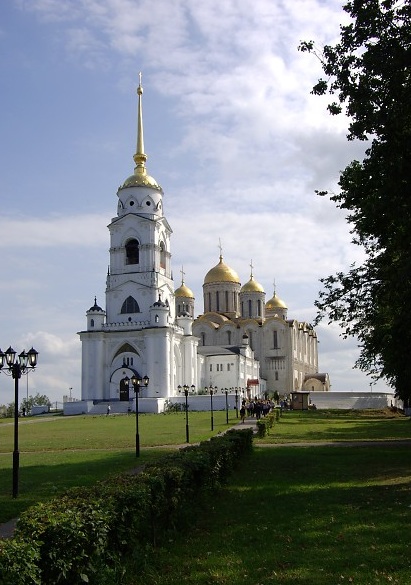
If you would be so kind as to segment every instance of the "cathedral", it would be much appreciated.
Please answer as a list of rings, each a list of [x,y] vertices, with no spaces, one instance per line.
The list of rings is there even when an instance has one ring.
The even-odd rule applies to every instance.
[[[166,400],[172,401],[185,385],[201,396],[211,389],[240,392],[242,396],[262,396],[275,392],[283,394],[298,390],[329,390],[329,375],[318,373],[317,337],[312,325],[288,318],[286,304],[275,294],[266,302],[264,288],[254,279],[252,262],[249,281],[242,286],[237,273],[224,262],[221,246],[219,261],[205,276],[203,287],[204,313],[195,318],[194,294],[185,283],[183,269],[181,285],[175,290],[171,261],[171,228],[165,216],[163,206],[163,189],[147,171],[144,145],[142,103],[143,88],[140,81],[137,91],[137,140],[134,173],[124,181],[117,191],[117,213],[108,226],[110,237],[109,266],[106,278],[105,310],[99,306],[96,299],[86,314],[87,324],[86,330],[79,332],[82,348],[82,403],[92,405],[109,403],[119,412],[130,410],[134,396],[133,387],[130,383],[132,376],[148,381],[141,389],[142,411],[146,402],[146,411],[161,412]]]

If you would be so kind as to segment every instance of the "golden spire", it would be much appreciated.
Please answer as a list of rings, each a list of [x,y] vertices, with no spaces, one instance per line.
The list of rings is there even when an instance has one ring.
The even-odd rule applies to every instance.
[[[141,79],[142,75],[140,71],[139,76],[139,84],[137,89],[138,101],[137,124],[137,139],[136,152],[133,157],[136,164],[136,166],[134,170],[135,174],[146,175],[147,173],[145,164],[147,159],[147,155],[144,152],[143,120],[142,115],[142,99],[143,89],[141,83]]]
[[[147,174],[146,163],[148,157],[147,156],[144,151],[143,121],[142,110],[142,98],[143,90],[141,82],[142,75],[140,71],[139,76],[139,84],[137,90],[138,99],[137,122],[137,139],[136,152],[133,156],[133,159],[136,165],[134,169],[134,174],[126,179],[122,187],[147,186],[152,187],[162,192],[162,190],[154,178]]]

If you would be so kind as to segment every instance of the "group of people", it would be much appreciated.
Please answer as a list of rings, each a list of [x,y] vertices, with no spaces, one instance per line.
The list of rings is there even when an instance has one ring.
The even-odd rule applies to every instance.
[[[243,423],[246,415],[249,417],[255,417],[258,421],[262,417],[267,416],[270,411],[274,408],[275,404],[273,401],[269,400],[259,399],[255,398],[255,399],[248,400],[244,399],[241,406],[240,411],[240,417]]]

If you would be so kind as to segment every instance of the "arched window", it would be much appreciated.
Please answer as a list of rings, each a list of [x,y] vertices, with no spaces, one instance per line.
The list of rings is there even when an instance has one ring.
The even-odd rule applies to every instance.
[[[262,314],[262,309],[261,311],[262,307],[261,301],[259,298],[257,301],[257,316],[259,316],[259,318]]]
[[[124,302],[121,309],[121,314],[132,313],[139,313],[140,311],[137,301],[131,296],[129,296]]]
[[[132,239],[127,242],[125,246],[126,254],[126,264],[138,264],[139,262],[139,244],[138,240],[134,239]]]
[[[160,267],[164,269],[166,268],[166,255],[165,246],[164,242],[160,242]]]
[[[250,300],[248,300],[248,316],[251,317],[252,317],[252,301]]]
[[[228,344],[231,344],[231,336],[232,332],[231,331],[227,331],[227,338]]]
[[[91,327],[94,327],[94,319],[91,319],[90,323]]]

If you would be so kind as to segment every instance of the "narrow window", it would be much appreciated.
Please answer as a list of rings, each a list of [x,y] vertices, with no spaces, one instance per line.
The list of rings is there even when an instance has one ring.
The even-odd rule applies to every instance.
[[[212,364],[210,364],[210,372],[212,372]]]
[[[220,308],[219,295],[219,291],[217,291],[216,294],[216,311],[219,312]]]
[[[273,331],[273,337],[274,349],[277,349],[278,347],[278,335],[277,331]]]
[[[278,371],[275,371],[275,380],[278,381],[279,377]]]
[[[205,346],[205,333],[201,333],[201,342],[202,346]]]
[[[250,300],[248,300],[248,316],[251,317],[252,317],[252,301]]]
[[[91,327],[94,327],[94,319],[91,319],[90,323]]]
[[[125,246],[126,254],[126,264],[138,264],[139,262],[139,243],[136,239],[132,239],[127,242]]]
[[[228,291],[225,291],[225,296],[226,312],[230,311],[229,310],[229,300],[228,293],[229,295]]]
[[[231,344],[231,337],[232,333],[231,331],[227,331],[227,338],[228,344]]]
[[[164,242],[160,242],[160,267],[164,269],[166,268],[166,254]]]
[[[258,299],[257,304],[257,316],[261,317],[262,313],[261,307],[262,309],[261,301],[262,300]]]

